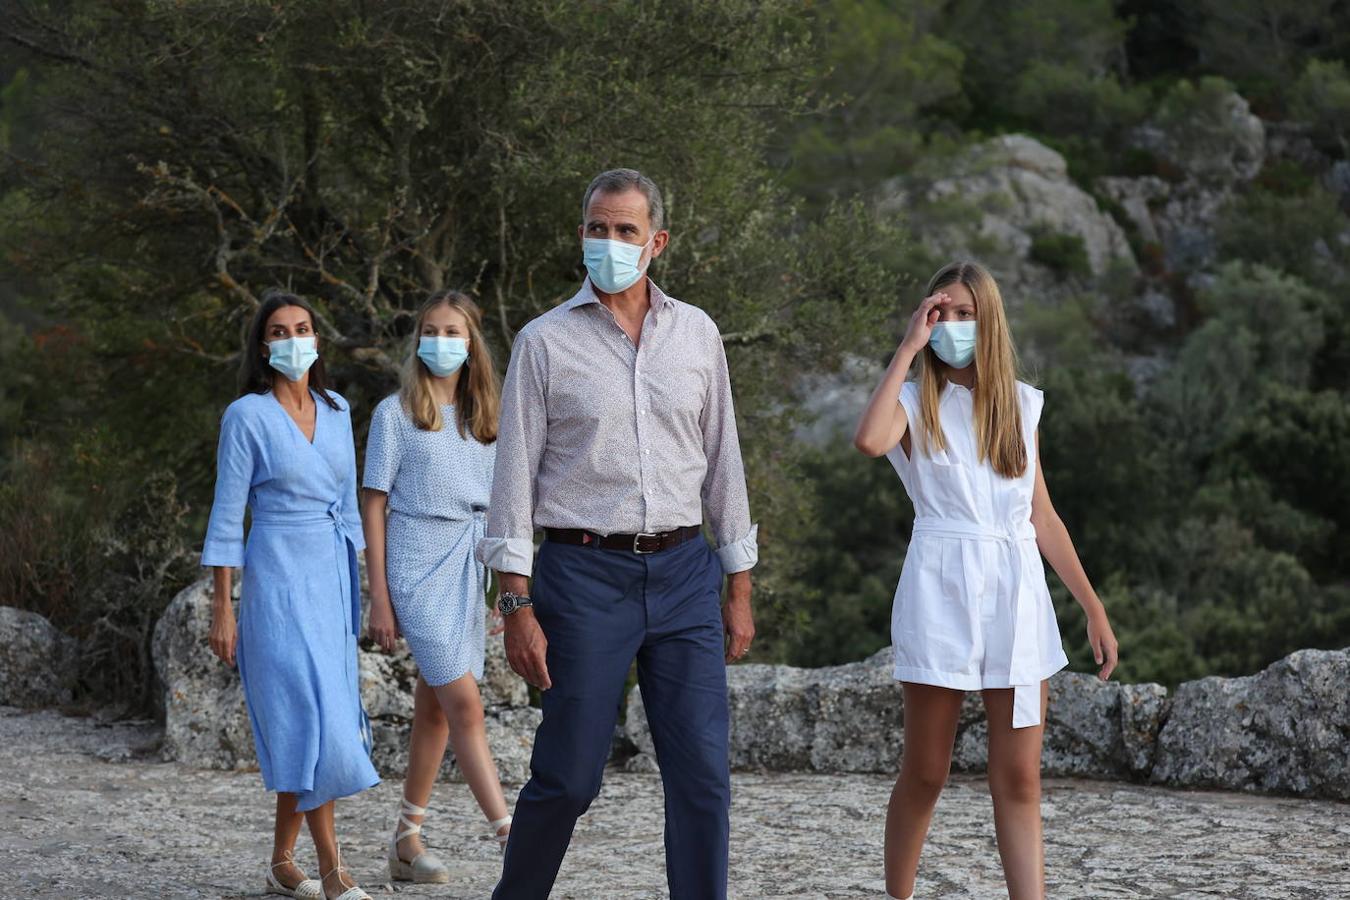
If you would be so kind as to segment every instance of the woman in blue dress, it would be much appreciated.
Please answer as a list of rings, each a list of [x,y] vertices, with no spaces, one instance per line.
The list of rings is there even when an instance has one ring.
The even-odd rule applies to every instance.
[[[418,882],[448,882],[447,867],[424,850],[419,833],[448,739],[454,742],[455,759],[488,821],[491,835],[504,844],[511,823],[485,733],[483,707],[477,683],[483,676],[485,637],[485,572],[474,558],[474,548],[482,536],[494,465],[500,389],[490,352],[481,334],[481,311],[467,295],[453,290],[435,293],[419,312],[399,392],[382,400],[373,414],[366,451],[364,517],[372,601],[369,631],[378,644],[390,651],[401,631],[419,667],[408,768],[398,822],[388,849],[390,878]]]
[[[369,727],[358,695],[357,639],[361,616],[356,553],[365,546],[357,506],[354,444],[348,404],[328,387],[309,306],[295,295],[274,291],[266,293],[249,329],[241,373],[241,393],[222,416],[215,493],[201,563],[215,568],[211,648],[224,661],[239,668],[264,785],[277,793],[272,864],[266,876],[266,892],[294,897],[362,900],[369,896],[355,885],[341,863],[334,822],[334,799],[366,790],[380,781],[369,759]],[[307,822],[316,849],[321,879],[309,879],[294,861],[294,846],[303,820]],[[232,569],[243,566],[238,627],[230,601]],[[244,541],[244,509],[251,511],[251,527]]]

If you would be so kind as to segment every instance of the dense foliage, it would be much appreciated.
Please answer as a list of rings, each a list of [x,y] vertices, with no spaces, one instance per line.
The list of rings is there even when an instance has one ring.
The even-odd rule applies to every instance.
[[[893,472],[837,440],[820,446],[791,438],[803,421],[801,376],[836,371],[849,353],[884,360],[935,259],[920,222],[879,214],[870,203],[882,182],[931,165],[991,132],[1024,131],[1059,149],[1086,188],[1098,174],[1178,174],[1123,138],[1145,121],[1162,122],[1206,154],[1215,99],[1235,85],[1263,116],[1306,135],[1318,158],[1274,161],[1219,213],[1219,259],[1187,272],[1140,243],[1143,277],[1123,285],[1089,279],[1080,245],[1052,232],[1038,237],[1030,256],[1082,290],[1081,302],[1031,303],[1015,327],[1050,399],[1041,437],[1050,488],[1118,625],[1127,676],[1172,681],[1201,673],[1249,671],[1296,647],[1350,644],[1350,440],[1346,212],[1323,172],[1348,156],[1350,14],[1343,2],[1118,3],[1071,0],[686,0],[676,3],[410,0],[402,4],[17,0],[0,10],[0,354],[0,602],[36,608],[88,639],[88,686],[143,704],[148,696],[147,630],[175,587],[189,579],[209,503],[217,416],[233,394],[240,331],[264,286],[284,283],[316,300],[331,370],[356,409],[359,435],[375,401],[392,387],[411,311],[430,287],[465,286],[482,297],[501,359],[520,325],[569,294],[580,277],[575,228],[581,190],[594,172],[616,164],[642,167],[665,187],[674,242],[654,275],[676,295],[708,309],[727,337],[756,518],[763,522],[757,657],[813,664],[850,660],[886,644],[889,606],[904,550],[907,503]],[[1130,306],[1149,290],[1166,292],[1179,312],[1167,330],[1132,325]],[[1066,644],[1080,665],[1087,655],[1072,602],[1061,596]]]

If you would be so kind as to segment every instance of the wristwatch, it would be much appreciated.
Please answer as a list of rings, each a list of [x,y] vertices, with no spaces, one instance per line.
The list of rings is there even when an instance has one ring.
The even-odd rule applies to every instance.
[[[509,591],[501,591],[497,603],[498,610],[503,616],[507,616],[524,607],[530,607],[534,604],[529,596],[517,594]]]

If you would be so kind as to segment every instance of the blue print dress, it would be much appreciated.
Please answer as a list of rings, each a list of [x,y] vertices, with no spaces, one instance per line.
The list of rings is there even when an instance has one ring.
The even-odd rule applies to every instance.
[[[376,406],[369,431],[363,487],[387,493],[386,568],[391,601],[401,631],[428,685],[444,685],[471,672],[477,681],[482,679],[485,647],[485,572],[473,557],[476,545],[483,536],[495,460],[495,444],[483,445],[470,434],[460,436],[453,404],[440,407],[444,426],[438,431],[419,430],[395,393]]]
[[[312,443],[271,393],[243,395],[227,408],[222,419],[215,495],[202,555],[202,566],[243,566],[237,658],[263,781],[268,790],[298,794],[297,810],[304,811],[373,786],[379,781],[368,754],[368,726],[359,697],[357,634],[361,623],[356,551],[365,548],[357,505],[354,442],[348,404],[334,393],[340,409],[334,410],[315,394],[316,420]],[[244,508],[251,512],[251,527],[244,542]]]

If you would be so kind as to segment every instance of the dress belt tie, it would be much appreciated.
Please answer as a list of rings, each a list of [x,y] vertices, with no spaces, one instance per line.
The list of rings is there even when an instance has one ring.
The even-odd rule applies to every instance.
[[[351,634],[360,639],[361,611],[359,571],[356,554],[356,545],[345,517],[342,500],[338,499],[329,504],[323,512],[301,512],[255,511],[252,516],[252,525],[267,528],[330,528],[334,536],[339,579],[344,562],[347,569],[349,592],[349,620]],[[346,661],[349,676],[357,685],[357,715],[361,741],[368,755],[373,747],[373,731],[359,694],[359,669],[354,655]]]
[[[1039,676],[1040,648],[1036,596],[1026,578],[1026,552],[1035,550],[1036,532],[1029,520],[1008,523],[1004,526],[989,525],[963,520],[920,515],[914,520],[913,535],[931,536],[1005,543],[1014,552],[1016,563],[1012,572],[1014,596],[1013,629],[1009,681],[1014,691],[1013,728],[1021,728],[1040,724],[1040,680]]]

